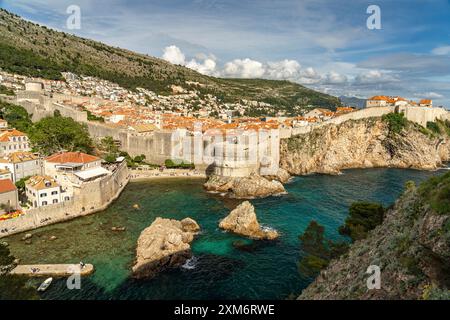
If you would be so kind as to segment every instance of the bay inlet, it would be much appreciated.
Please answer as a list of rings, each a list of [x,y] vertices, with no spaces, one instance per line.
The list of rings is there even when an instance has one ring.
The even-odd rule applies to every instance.
[[[254,241],[224,232],[218,228],[218,222],[242,201],[223,198],[219,195],[209,194],[202,189],[203,179],[161,179],[129,183],[119,198],[105,211],[66,222],[34,230],[31,245],[20,240],[24,234],[19,234],[3,239],[9,243],[12,253],[25,264],[77,263],[81,261],[92,263],[97,271],[90,276],[82,279],[81,290],[67,290],[64,279],[56,280],[50,289],[41,296],[45,299],[286,299],[292,294],[297,295],[313,280],[299,273],[297,263],[301,255],[298,237],[313,219],[326,227],[326,236],[331,239],[343,239],[336,230],[344,221],[352,202],[362,200],[382,202],[385,206],[392,204],[401,193],[406,181],[412,180],[417,183],[445,171],[429,172],[425,171],[390,169],[357,169],[346,171],[340,176],[316,175],[297,177],[286,186],[288,195],[252,200],[260,223],[266,227],[274,228],[280,232],[280,239],[272,242]],[[150,280],[135,280],[130,277],[130,271],[134,261],[136,242],[142,230],[151,224],[156,217],[180,219],[190,216],[202,226],[202,232],[192,244],[194,257],[188,266],[165,272]],[[126,227],[124,232],[113,232],[112,227]],[[52,241],[48,239],[53,236],[57,239]]]

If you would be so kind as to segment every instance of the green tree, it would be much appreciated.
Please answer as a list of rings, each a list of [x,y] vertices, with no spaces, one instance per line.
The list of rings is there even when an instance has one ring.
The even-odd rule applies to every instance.
[[[329,264],[330,260],[340,256],[348,250],[348,244],[343,242],[335,242],[328,240],[326,240],[324,236],[325,228],[313,220],[310,223],[302,235],[299,236],[301,250],[303,251],[304,255],[298,265],[299,270],[301,274],[311,277],[315,276],[324,268]]]
[[[52,154],[61,150],[78,151],[89,153],[93,152],[93,143],[89,135],[86,125],[78,123],[71,118],[61,117],[46,117],[36,123],[30,132],[29,137],[33,147],[35,150],[44,154]]]
[[[389,131],[390,134],[397,134],[401,132],[406,126],[408,122],[403,113],[391,113],[383,115],[382,120],[388,123]]]
[[[339,232],[340,234],[348,236],[354,241],[366,238],[369,231],[374,229],[376,226],[380,225],[383,221],[386,209],[382,205],[378,203],[364,202],[356,202],[351,205],[349,211],[349,215],[346,219],[344,225],[339,228]]]
[[[33,125],[31,118],[27,112],[23,107],[7,103],[0,101],[0,117],[7,121],[9,126],[17,129],[26,133],[30,131]]]
[[[102,150],[107,152],[111,154],[115,154],[119,153],[119,149],[114,140],[111,136],[107,136],[103,138],[102,137],[100,147]]]

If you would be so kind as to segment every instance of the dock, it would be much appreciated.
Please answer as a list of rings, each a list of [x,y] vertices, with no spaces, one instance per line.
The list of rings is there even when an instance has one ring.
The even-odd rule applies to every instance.
[[[86,276],[92,274],[94,271],[94,266],[91,264],[85,264],[82,269],[79,264],[44,264],[40,265],[19,265],[14,268],[9,274],[21,275],[25,275],[31,277],[68,277],[72,275],[76,272],[79,272],[81,276]]]

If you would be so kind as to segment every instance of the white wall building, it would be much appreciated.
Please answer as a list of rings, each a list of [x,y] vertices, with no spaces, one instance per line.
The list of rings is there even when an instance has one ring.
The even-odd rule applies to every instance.
[[[71,196],[64,192],[63,192],[61,187],[52,177],[46,176],[42,176],[38,175],[32,177],[26,181],[25,186],[25,193],[29,203],[34,208],[55,204],[70,200]]]
[[[26,134],[14,129],[11,130],[6,130],[0,131],[0,156],[4,156],[16,152],[27,152],[31,151],[30,143],[28,138]]]
[[[8,155],[0,159],[0,169],[4,169],[9,170],[12,176],[13,182],[16,182],[23,178],[42,174],[42,166],[40,157],[35,154],[28,152],[16,152]]]

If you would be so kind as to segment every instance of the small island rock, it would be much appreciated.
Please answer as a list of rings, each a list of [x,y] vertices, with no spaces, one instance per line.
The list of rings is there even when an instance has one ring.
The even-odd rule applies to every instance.
[[[180,221],[171,219],[165,219],[158,217],[151,225],[142,232],[138,240],[136,255],[136,263],[132,269],[134,278],[153,278],[157,273],[169,268],[179,267],[185,263],[192,256],[190,244],[200,229],[199,225],[192,218],[186,218]]]
[[[257,220],[257,217],[253,206],[249,201],[245,201],[236,208],[225,218],[220,222],[219,227],[225,230],[241,235],[261,240],[263,239],[272,240],[278,238],[278,232],[274,230],[265,230],[262,228]]]

